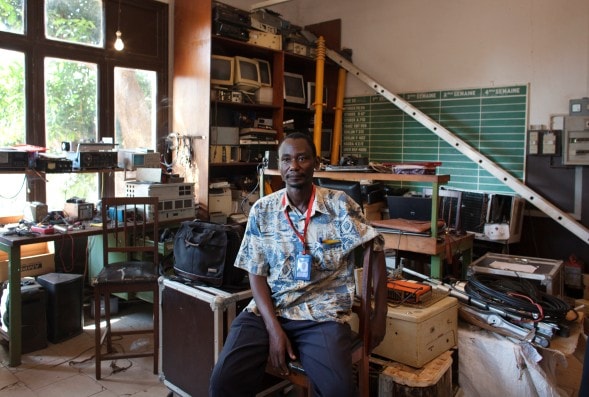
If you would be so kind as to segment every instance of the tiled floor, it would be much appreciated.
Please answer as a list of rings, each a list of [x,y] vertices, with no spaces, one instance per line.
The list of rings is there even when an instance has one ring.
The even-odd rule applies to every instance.
[[[85,397],[89,396],[102,397],[127,396],[148,397],[158,397],[167,396],[169,391],[160,381],[158,375],[153,374],[153,361],[152,357],[129,360],[106,361],[102,363],[102,379],[96,382],[95,375],[94,348],[94,320],[86,317],[83,333],[58,344],[49,343],[46,348],[22,355],[22,365],[15,367],[8,367],[8,351],[6,346],[0,347],[0,397],[31,397],[35,396],[52,397]],[[120,305],[119,320],[114,326],[129,327],[140,327],[150,320],[150,305],[140,302],[131,304]],[[151,343],[151,339],[141,339],[134,346],[123,340],[119,341],[121,348],[130,349],[140,349]]]

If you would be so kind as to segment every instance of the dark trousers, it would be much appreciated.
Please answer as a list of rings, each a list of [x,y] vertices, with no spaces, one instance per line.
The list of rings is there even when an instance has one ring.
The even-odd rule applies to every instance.
[[[327,397],[351,397],[356,395],[351,359],[351,331],[349,325],[331,322],[298,321],[279,319],[309,378],[316,396]],[[268,359],[269,345],[269,337],[262,318],[249,312],[241,312],[233,322],[222,351],[212,373],[209,391],[210,397],[227,397],[254,396],[260,389]]]

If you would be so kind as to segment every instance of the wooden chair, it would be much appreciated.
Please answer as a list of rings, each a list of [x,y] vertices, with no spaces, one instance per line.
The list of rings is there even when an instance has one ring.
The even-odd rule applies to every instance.
[[[92,282],[94,290],[95,346],[96,379],[101,379],[101,361],[153,356],[153,373],[158,374],[159,326],[159,310],[158,305],[159,297],[157,264],[158,264],[158,197],[114,197],[102,199],[102,231],[104,267]],[[116,293],[133,293],[151,291],[153,295],[153,327],[148,329],[113,330],[111,320],[110,295]],[[113,346],[113,336],[153,334],[153,348],[146,351],[131,352],[117,351]],[[101,330],[101,300],[104,306],[104,314],[105,328]],[[102,345],[106,345],[106,352],[102,352]]]
[[[370,330],[370,316],[373,279],[372,274],[372,255],[373,251],[372,244],[368,244],[368,247],[364,250],[361,282],[355,285],[361,285],[361,295],[359,298],[359,304],[354,305],[354,310],[357,314],[359,319],[358,333],[354,333],[353,337],[352,354],[352,361],[357,367],[359,394],[360,397],[369,397],[369,363],[371,339]],[[279,378],[285,379],[292,383],[296,389],[298,397],[312,396],[312,387],[301,363],[297,360],[289,363],[289,375],[282,375],[268,364],[266,371],[270,374]]]

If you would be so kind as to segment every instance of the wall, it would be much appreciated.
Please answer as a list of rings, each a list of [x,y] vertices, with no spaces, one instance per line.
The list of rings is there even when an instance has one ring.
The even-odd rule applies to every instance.
[[[433,0],[293,0],[271,8],[293,23],[304,25],[332,19],[342,19],[342,46],[353,49],[353,63],[393,93],[522,84],[530,83],[530,98],[529,123],[549,125],[551,115],[568,113],[568,99],[589,96],[589,3],[585,0],[570,0],[563,2],[548,0],[447,0],[443,1]],[[347,97],[374,93],[352,76],[348,76]],[[248,10],[254,0],[225,0],[224,2]]]

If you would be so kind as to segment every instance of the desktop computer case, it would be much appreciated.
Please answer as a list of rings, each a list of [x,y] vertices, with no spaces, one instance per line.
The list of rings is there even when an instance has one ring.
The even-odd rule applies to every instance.
[[[210,376],[214,365],[222,348],[225,337],[232,321],[251,299],[252,295],[249,289],[236,292],[231,292],[211,287],[188,285],[162,276],[159,281],[160,287],[160,340],[161,358],[160,377],[165,385],[176,394],[183,396],[207,396]]]

